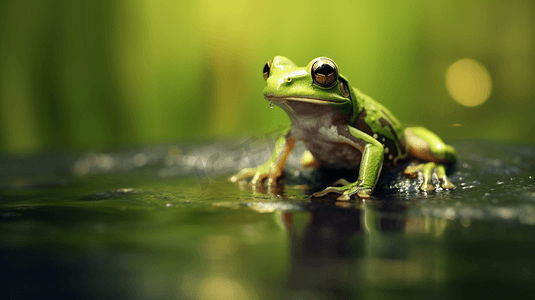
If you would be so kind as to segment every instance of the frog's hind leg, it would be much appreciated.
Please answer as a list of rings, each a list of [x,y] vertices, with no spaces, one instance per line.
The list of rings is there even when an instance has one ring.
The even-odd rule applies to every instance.
[[[425,163],[412,163],[404,170],[404,174],[409,178],[413,178],[417,177],[417,173],[422,170],[423,176],[423,182],[419,189],[426,191],[430,191],[434,190],[434,186],[432,183],[432,175],[435,168],[436,164],[432,162]]]
[[[416,165],[412,164],[407,167],[404,173],[410,177],[415,177],[418,171],[422,170],[424,181],[419,189],[427,191],[435,190],[431,180],[433,172],[436,171],[438,177],[444,189],[451,189],[455,187],[446,175],[446,165],[451,164],[456,161],[456,153],[453,147],[444,143],[437,135],[423,127],[411,127],[405,129],[405,136],[408,144],[409,154],[410,158],[422,162],[424,162]]]

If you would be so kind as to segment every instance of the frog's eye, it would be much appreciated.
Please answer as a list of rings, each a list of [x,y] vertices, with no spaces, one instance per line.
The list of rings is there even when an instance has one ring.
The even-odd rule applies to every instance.
[[[322,87],[327,88],[332,86],[336,83],[338,76],[338,69],[334,61],[328,58],[324,57],[320,57],[312,64],[311,71],[312,76],[314,83]]]
[[[264,65],[263,72],[263,76],[266,81],[267,79],[268,78],[270,74],[270,70],[272,65],[272,60],[270,60]]]

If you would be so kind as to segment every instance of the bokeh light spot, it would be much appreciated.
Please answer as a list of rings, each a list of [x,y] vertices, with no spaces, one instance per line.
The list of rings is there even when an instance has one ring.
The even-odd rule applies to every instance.
[[[490,97],[492,83],[490,76],[486,68],[478,62],[472,59],[465,58],[454,63],[447,69],[445,79],[446,86],[449,93],[455,101],[465,106],[476,106],[485,102]]]

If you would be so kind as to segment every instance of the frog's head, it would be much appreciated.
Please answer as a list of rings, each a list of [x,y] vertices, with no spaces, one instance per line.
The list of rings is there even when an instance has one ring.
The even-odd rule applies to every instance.
[[[307,103],[311,104],[333,106],[339,109],[340,113],[350,114],[352,109],[351,95],[349,86],[347,81],[343,76],[339,74],[338,68],[334,61],[326,57],[319,57],[313,60],[305,67],[298,67],[289,59],[281,56],[277,56],[264,65],[263,73],[266,84],[263,93],[266,99],[286,110],[288,113],[293,112],[293,108]]]

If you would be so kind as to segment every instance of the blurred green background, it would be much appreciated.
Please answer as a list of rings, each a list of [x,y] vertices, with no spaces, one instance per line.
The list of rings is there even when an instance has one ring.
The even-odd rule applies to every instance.
[[[262,96],[262,66],[275,55],[283,55],[303,66],[317,56],[327,56],[335,60],[350,83],[384,104],[405,124],[426,126],[447,140],[485,139],[533,143],[535,101],[535,1],[529,1],[243,1],[133,1],[129,0],[55,1],[26,1],[2,0],[0,6],[0,153],[22,153],[60,149],[80,149],[174,142],[181,140],[261,134],[289,121],[281,109],[271,109]],[[455,97],[482,103],[475,106],[462,105]]]

